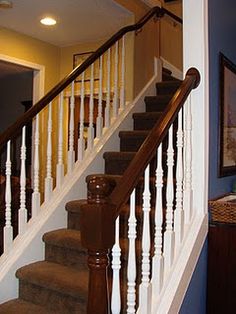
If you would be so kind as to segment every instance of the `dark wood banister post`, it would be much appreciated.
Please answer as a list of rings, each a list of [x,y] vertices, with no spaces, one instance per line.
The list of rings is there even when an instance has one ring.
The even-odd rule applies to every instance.
[[[102,314],[110,314],[110,308],[107,271],[109,263],[108,253],[115,243],[115,206],[110,203],[109,196],[115,184],[115,181],[108,179],[103,175],[99,176],[87,176],[88,194],[88,201],[80,201],[81,219],[81,240],[82,244],[88,251],[89,284],[87,307],[87,314],[93,314],[97,313]]]

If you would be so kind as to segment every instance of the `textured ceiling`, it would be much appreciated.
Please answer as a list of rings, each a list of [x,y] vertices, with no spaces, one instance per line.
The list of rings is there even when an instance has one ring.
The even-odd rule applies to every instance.
[[[111,35],[126,23],[125,22],[131,14],[112,0],[12,0],[13,4],[13,9],[0,9],[0,26],[10,29],[61,47],[75,44],[81,42],[97,41],[105,38]],[[58,22],[56,26],[51,28],[41,25],[39,21],[44,15],[50,15],[57,18]]]

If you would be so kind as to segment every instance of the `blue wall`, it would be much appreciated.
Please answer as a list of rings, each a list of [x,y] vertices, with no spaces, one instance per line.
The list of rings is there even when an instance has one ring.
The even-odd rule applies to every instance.
[[[179,313],[182,314],[204,314],[206,311],[206,281],[207,265],[206,260],[207,262],[207,241],[206,241],[193,274],[189,287],[186,294],[181,308]]]
[[[210,106],[210,145],[209,149],[210,153],[209,158],[209,200],[231,191],[232,184],[236,177],[234,176],[218,178],[218,160],[219,116],[219,52],[221,52],[232,61],[236,64],[236,20],[235,16],[236,8],[236,0],[208,0],[209,10],[209,56]],[[200,256],[183,303],[180,312],[182,314],[202,314],[206,313],[206,297],[207,263],[207,240],[200,255]]]
[[[231,191],[232,183],[235,179],[235,176],[219,178],[217,177],[218,163],[218,153],[217,155],[219,132],[219,86],[220,82],[219,77],[219,52],[221,52],[232,61],[236,64],[236,37],[235,33],[236,25],[236,20],[235,16],[236,8],[236,0],[209,0],[209,57],[210,95],[210,148],[209,191],[209,198],[211,199],[223,194]]]

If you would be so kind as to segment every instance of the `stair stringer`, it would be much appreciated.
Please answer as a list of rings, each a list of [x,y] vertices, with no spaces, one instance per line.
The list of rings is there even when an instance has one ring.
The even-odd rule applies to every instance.
[[[162,292],[157,298],[152,300],[152,314],[174,314],[179,313],[182,303],[190,282],[207,235],[208,229],[208,214],[201,215],[195,215],[186,233],[186,235],[183,241],[182,247],[171,269],[165,284],[162,290]]]
[[[118,134],[120,130],[128,130],[132,129],[133,120],[131,115],[135,112],[140,112],[145,111],[144,104],[144,97],[155,94],[155,84],[160,78],[157,59],[155,62],[155,68],[154,75],[134,100],[133,102],[127,103],[125,108],[110,128],[105,131],[101,139],[97,140],[92,151],[86,155],[82,163],[77,162],[74,169],[70,175],[65,176],[62,186],[59,190],[55,189],[50,200],[46,203],[42,204],[40,212],[38,216],[30,221],[26,231],[23,235],[19,235],[14,241],[11,249],[9,253],[4,253],[0,258],[0,304],[10,299],[17,297],[18,291],[18,281],[14,275],[17,269],[27,264],[44,259],[44,244],[42,240],[43,234],[52,230],[66,227],[67,221],[67,214],[65,210],[65,204],[69,201],[76,199],[82,199],[86,197],[87,193],[85,181],[86,176],[92,173],[104,173],[104,166],[103,153],[106,151],[119,150],[119,139]]]

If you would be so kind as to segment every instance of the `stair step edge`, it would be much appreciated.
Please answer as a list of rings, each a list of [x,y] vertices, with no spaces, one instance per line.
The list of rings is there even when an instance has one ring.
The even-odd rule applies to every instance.
[[[4,303],[0,305],[0,314],[33,314],[31,313],[38,314],[58,314],[58,312],[51,310],[47,308],[18,298],[19,299],[13,299]]]
[[[78,251],[85,251],[81,244],[81,236],[80,231],[72,229],[67,229],[63,228],[65,229],[60,229],[51,231],[44,234],[43,237],[43,241],[47,244],[54,245],[59,247],[66,248]]]
[[[77,270],[73,268],[50,262],[44,261],[40,261],[42,262],[37,262],[24,266],[17,270],[16,276],[19,280],[26,281],[32,284],[45,288],[77,298],[79,296],[86,297],[87,293],[88,281],[88,273],[85,271]]]

